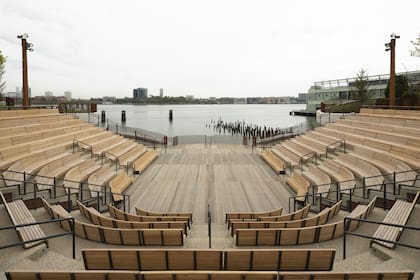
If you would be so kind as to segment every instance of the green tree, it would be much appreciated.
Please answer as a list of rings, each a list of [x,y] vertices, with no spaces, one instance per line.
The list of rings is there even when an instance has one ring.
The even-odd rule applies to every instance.
[[[361,104],[365,104],[370,98],[372,94],[369,92],[368,87],[369,89],[368,82],[368,74],[366,70],[362,68],[357,74],[357,77],[355,82],[354,83],[355,90],[353,91],[352,98],[358,100]]]
[[[3,93],[5,86],[5,81],[3,81],[3,75],[5,72],[4,68],[5,68],[6,57],[2,55],[1,49],[0,51],[0,98],[3,94]]]
[[[395,97],[398,98],[405,94],[407,94],[409,91],[409,85],[407,77],[403,75],[396,75],[395,78]],[[385,91],[385,97],[388,98],[389,98],[389,80],[386,88]]]
[[[415,41],[411,41],[412,45],[413,45],[413,49],[411,50],[410,51],[410,52],[412,56],[416,56],[420,57],[420,34],[419,34]]]

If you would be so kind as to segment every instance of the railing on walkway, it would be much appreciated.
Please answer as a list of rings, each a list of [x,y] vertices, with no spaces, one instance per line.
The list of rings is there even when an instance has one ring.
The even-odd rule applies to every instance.
[[[405,229],[419,231],[420,233],[420,227],[416,227],[389,223],[379,222],[363,219],[345,217],[344,220],[344,225],[343,248],[343,259],[346,259],[346,237],[347,235],[351,235],[363,238],[391,243],[395,245],[401,246],[418,250],[420,250],[420,246],[413,245],[395,241],[392,241],[367,235],[362,234],[353,232],[349,230],[349,221],[356,221],[368,223],[373,224],[391,226],[400,228]]]
[[[0,246],[0,250],[12,247],[23,245],[27,243],[30,243],[39,241],[43,241],[68,235],[72,235],[72,258],[75,259],[75,221],[73,217],[66,217],[68,218],[63,218],[50,220],[46,221],[31,223],[21,224],[17,225],[5,226],[0,227],[0,232],[4,230],[15,229],[22,227],[29,226],[45,224],[56,223],[63,221],[69,221],[71,229],[70,232],[67,232],[48,236],[41,238],[32,239],[27,241],[19,242],[15,242],[11,244],[6,245],[2,245]]]
[[[96,209],[101,212],[107,211],[107,203],[117,203],[113,201],[113,194],[118,195],[108,187],[101,185],[92,184],[69,180],[60,180],[63,184],[58,184],[58,178],[33,174],[25,172],[21,172],[6,170],[9,172],[23,175],[23,180],[19,180],[11,178],[4,177],[5,174],[3,173],[3,179],[6,181],[10,181],[16,183],[7,187],[3,187],[3,189],[8,188],[17,187],[20,196],[28,196],[33,194],[34,208],[38,208],[37,198],[39,198],[46,192],[48,192],[51,198],[54,199],[66,198],[68,200],[60,200],[61,203],[66,203],[66,209],[70,212],[73,208],[72,198],[76,199],[82,202],[96,202]],[[36,182],[28,180],[32,177],[45,178],[53,180],[53,184],[42,183],[43,186],[47,186],[48,188],[39,190],[36,185]],[[130,208],[130,196],[125,194],[117,194],[123,197],[122,203],[122,207],[124,211]],[[78,187],[63,186],[65,182],[72,183],[77,183]],[[57,190],[61,190],[65,190],[63,195],[57,195]],[[30,193],[27,189],[31,184],[34,190]],[[85,192],[97,194],[96,196],[88,195],[84,195]],[[5,171],[0,169],[0,173]],[[21,188],[21,187],[23,187],[23,193]],[[92,189],[88,187],[93,187]]]

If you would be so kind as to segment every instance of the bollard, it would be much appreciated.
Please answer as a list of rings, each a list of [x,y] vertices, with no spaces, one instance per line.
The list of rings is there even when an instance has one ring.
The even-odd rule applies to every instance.
[[[171,110],[173,109],[169,110],[169,121],[172,122],[173,118],[173,110]]]
[[[127,111],[123,110],[121,112],[121,122],[124,123],[126,122],[126,112]]]
[[[105,110],[102,110],[101,113],[101,122],[104,123],[106,122],[106,117]]]

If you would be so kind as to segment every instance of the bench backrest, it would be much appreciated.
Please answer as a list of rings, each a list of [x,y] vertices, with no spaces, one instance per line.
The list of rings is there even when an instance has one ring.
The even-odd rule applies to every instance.
[[[168,250],[160,249],[89,249],[81,251],[86,270],[133,270],[137,271],[176,270],[241,271],[287,271],[296,270],[303,271],[307,270],[318,271],[327,271],[332,269],[335,255],[335,249],[255,249],[234,250],[202,249],[172,249]]]

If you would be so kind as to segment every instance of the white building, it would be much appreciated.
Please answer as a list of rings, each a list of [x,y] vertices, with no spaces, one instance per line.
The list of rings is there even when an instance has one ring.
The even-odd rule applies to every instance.
[[[66,91],[65,90],[64,95],[67,101],[71,101],[72,99],[72,93],[70,91]]]
[[[52,97],[53,96],[53,92],[49,91],[47,91],[44,93],[45,97]]]

